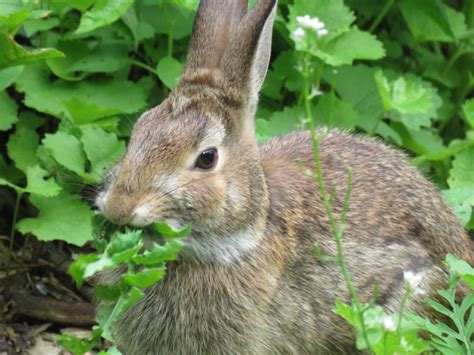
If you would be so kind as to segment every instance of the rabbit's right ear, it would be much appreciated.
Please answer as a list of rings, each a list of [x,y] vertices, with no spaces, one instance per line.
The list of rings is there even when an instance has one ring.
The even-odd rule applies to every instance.
[[[188,50],[185,74],[192,74],[199,69],[214,69],[218,68],[222,57],[232,35],[236,30],[242,19],[246,15],[249,0],[201,0],[196,15],[193,27],[193,31]]]

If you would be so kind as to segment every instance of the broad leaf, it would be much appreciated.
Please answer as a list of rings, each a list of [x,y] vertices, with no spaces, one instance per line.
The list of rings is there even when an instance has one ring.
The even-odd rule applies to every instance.
[[[125,151],[125,143],[122,141],[118,141],[117,136],[111,133],[108,133],[101,129],[90,126],[82,128],[83,134],[81,138],[84,148],[87,157],[91,163],[91,173],[100,178],[102,178],[105,172]]]
[[[73,135],[63,132],[57,132],[54,134],[47,134],[43,140],[42,143],[52,154],[56,161],[65,167],[81,176],[85,175],[85,168],[86,158],[80,141]]]
[[[16,43],[12,37],[7,34],[0,31],[0,53],[3,53],[0,57],[0,69],[15,66],[34,63],[35,62],[48,59],[64,57],[64,54],[55,49],[49,48],[37,49],[30,51],[28,51]]]
[[[420,41],[443,41],[447,42],[454,41],[455,37],[451,29],[445,5],[443,4],[441,0],[418,0],[414,1],[410,0],[400,0],[400,8],[404,18],[407,23],[409,28],[416,39]]]
[[[94,30],[100,27],[105,26],[118,20],[128,9],[133,4],[133,0],[97,0],[91,9],[82,15],[79,27],[76,31],[76,34],[83,34]]]
[[[0,92],[0,131],[9,130],[16,121],[18,120],[17,113],[18,108],[16,102],[5,92]]]
[[[30,196],[31,203],[40,210],[39,215],[35,218],[26,218],[20,221],[16,227],[23,234],[30,233],[34,234],[38,239],[47,241],[57,239],[66,241],[69,243],[81,246],[87,241],[92,239],[92,219],[93,213],[87,205],[80,197],[71,195],[63,191],[58,195],[54,197],[46,197],[35,195]]]
[[[176,87],[178,79],[183,69],[183,64],[171,57],[165,57],[161,59],[157,66],[157,72],[160,79],[168,88],[173,89]]]

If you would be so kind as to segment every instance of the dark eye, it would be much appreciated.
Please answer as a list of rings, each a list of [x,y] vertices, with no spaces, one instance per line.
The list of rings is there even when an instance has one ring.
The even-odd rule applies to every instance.
[[[218,153],[216,148],[210,148],[205,150],[201,153],[197,159],[195,164],[195,168],[199,170],[206,171],[213,169],[216,165],[218,160]]]

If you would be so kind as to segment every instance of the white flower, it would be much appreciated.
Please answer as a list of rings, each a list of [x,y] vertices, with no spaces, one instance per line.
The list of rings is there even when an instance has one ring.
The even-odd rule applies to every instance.
[[[391,317],[387,316],[383,318],[382,323],[386,331],[392,331],[396,330],[396,326],[395,323]]]
[[[304,15],[306,16],[297,16],[296,20],[300,26],[304,28],[309,29],[313,31],[317,34],[318,37],[322,37],[328,34],[328,32],[326,28],[325,29],[325,25],[319,18],[315,17],[313,18],[308,15]]]
[[[412,271],[404,271],[403,275],[405,281],[408,286],[413,292],[415,294],[423,295],[425,292],[420,286],[421,280],[422,282],[423,273],[418,273],[416,274]]]
[[[304,37],[305,33],[304,29],[302,27],[298,27],[294,32],[293,30],[293,36],[296,41],[302,41],[300,40]]]
[[[322,28],[322,29],[317,30],[317,32],[316,32],[318,37],[322,37],[328,34],[328,32],[326,28]]]

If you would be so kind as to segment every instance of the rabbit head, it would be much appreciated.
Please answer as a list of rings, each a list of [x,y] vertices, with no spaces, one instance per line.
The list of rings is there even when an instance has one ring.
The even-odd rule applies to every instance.
[[[238,249],[256,247],[258,237],[265,228],[268,199],[267,192],[254,132],[253,118],[260,88],[264,79],[270,56],[272,28],[276,5],[276,0],[261,0],[248,12],[248,1],[216,0],[202,0],[198,8],[188,52],[186,67],[176,89],[158,106],[143,114],[134,126],[126,154],[110,171],[95,203],[108,219],[120,225],[144,226],[162,220],[177,229],[191,223],[193,231],[187,240],[188,250],[198,257],[231,257]]]

